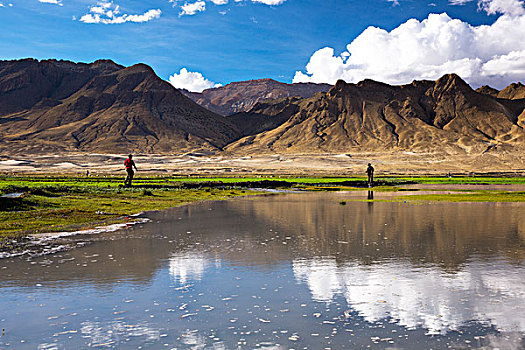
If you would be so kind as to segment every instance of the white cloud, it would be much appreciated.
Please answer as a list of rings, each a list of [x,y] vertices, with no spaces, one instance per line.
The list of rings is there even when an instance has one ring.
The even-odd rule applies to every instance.
[[[201,92],[206,89],[216,87],[223,86],[220,84],[216,84],[203,77],[202,73],[196,72],[189,72],[186,68],[182,68],[178,74],[176,73],[169,77],[169,82],[176,88],[181,88],[186,89],[193,92]]]
[[[252,2],[257,3],[261,3],[267,5],[279,5],[283,4],[286,0],[252,0]]]
[[[461,6],[473,1],[474,0],[449,0],[449,4],[452,5],[456,6],[457,5]]]
[[[198,12],[202,12],[204,11],[206,7],[206,3],[203,1],[198,1],[194,3],[185,3],[185,4],[181,6],[181,11],[179,15],[179,16],[188,15],[193,15],[197,13]]]
[[[180,11],[179,16],[190,15],[194,15],[199,12],[204,12],[206,9],[206,2],[203,0],[199,0],[192,3],[186,2],[182,5],[180,5],[181,13]],[[274,6],[283,4],[287,0],[234,0],[234,2],[239,3],[244,3],[250,1],[253,3],[259,3],[264,4],[270,6]],[[211,2],[216,5],[225,5],[229,3],[229,0],[206,0]],[[174,7],[178,6],[181,2],[181,0],[169,0],[169,2],[173,4],[172,6]],[[397,0],[386,0],[388,1],[397,2]],[[221,10],[220,14],[225,14],[225,12]]]
[[[138,15],[120,14],[120,5],[114,5],[113,2],[102,1],[97,3],[97,5],[90,8],[89,13],[82,16],[79,21],[86,23],[119,24],[129,22],[141,23],[142,22],[148,22],[161,16],[161,9],[151,9],[142,14]]]
[[[520,16],[525,14],[524,3],[520,0],[478,0],[478,6],[481,10],[485,11],[490,15],[499,14],[497,13],[507,14],[513,16]]]
[[[61,6],[63,6],[62,1],[60,0],[38,0],[39,2],[44,3],[53,4]]]
[[[398,0],[388,0],[386,1],[391,2],[393,7],[401,5],[400,4]]]
[[[523,54],[525,47],[525,15],[522,1],[515,0],[481,0],[478,5],[489,13],[497,12],[504,13],[491,25],[473,26],[458,19],[452,19],[446,13],[438,14],[431,14],[422,22],[412,18],[389,32],[378,27],[369,27],[364,31],[347,46],[347,50],[337,56],[332,48],[326,47],[319,50],[312,55],[306,67],[306,72],[296,72],[293,82],[335,83],[339,78],[349,82],[355,82],[368,78],[394,84],[407,83],[415,79],[436,79],[447,73],[456,73],[475,86],[488,84],[501,88],[511,82],[525,79],[521,68],[525,65]]]

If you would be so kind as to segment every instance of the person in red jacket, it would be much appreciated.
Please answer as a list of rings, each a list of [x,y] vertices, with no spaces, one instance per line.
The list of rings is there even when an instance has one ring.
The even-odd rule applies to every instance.
[[[125,160],[124,164],[127,174],[127,176],[124,182],[125,187],[126,186],[131,187],[131,183],[134,175],[133,167],[137,170],[135,163],[132,159],[132,154],[129,154],[128,158]]]

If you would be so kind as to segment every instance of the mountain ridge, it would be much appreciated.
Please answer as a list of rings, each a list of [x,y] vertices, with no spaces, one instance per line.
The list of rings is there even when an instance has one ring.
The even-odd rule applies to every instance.
[[[408,85],[392,86],[371,80],[365,80],[356,84],[348,84],[341,80],[326,94],[293,101],[279,109],[277,100],[273,105],[257,104],[251,111],[231,116],[237,120],[246,119],[267,121],[278,121],[273,127],[256,135],[249,135],[227,146],[227,150],[234,152],[273,153],[343,152],[351,150],[374,151],[408,151],[457,153],[480,152],[499,147],[522,147],[525,142],[524,126],[525,118],[525,100],[515,100],[495,99],[475,91],[457,75],[449,73],[436,81],[415,81]]]
[[[200,93],[181,90],[185,95],[200,105],[218,114],[226,116],[239,112],[245,112],[250,110],[256,103],[270,99],[276,99],[288,97],[298,97],[307,98],[319,92],[327,92],[332,86],[328,84],[300,83],[289,84],[277,81],[269,78],[263,79],[256,79],[231,83],[224,86],[207,89]]]
[[[417,80],[405,85],[392,85],[368,79],[354,84],[340,80],[333,86],[305,84],[299,85],[281,83],[271,79],[255,80],[228,84],[226,89],[210,89],[221,93],[217,101],[234,101],[248,110],[224,116],[212,112],[196,103],[155,74],[152,68],[141,63],[125,67],[108,60],[98,60],[90,64],[66,61],[26,59],[0,62],[0,154],[78,152],[168,154],[190,152],[206,152],[230,154],[313,154],[357,152],[426,152],[445,155],[513,153],[520,154],[525,148],[525,98],[520,98],[525,89],[522,83],[514,83],[500,91],[487,86],[474,90],[456,74],[447,74],[435,81]],[[293,96],[290,89],[301,88],[308,97]],[[270,89],[277,85],[276,93]]]
[[[27,150],[34,152],[41,150],[52,152],[61,150],[76,151],[106,151],[110,149],[120,152],[145,152],[149,153],[190,151],[196,149],[219,150],[238,135],[237,128],[226,119],[203,108],[184,96],[167,82],[159,78],[149,66],[142,64],[124,67],[108,61],[96,61],[91,64],[77,64],[72,62],[48,60],[0,61],[0,134],[4,142],[0,148],[6,151]]]

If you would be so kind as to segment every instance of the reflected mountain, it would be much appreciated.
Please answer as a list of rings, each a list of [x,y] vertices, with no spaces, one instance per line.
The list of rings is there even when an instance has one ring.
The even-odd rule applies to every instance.
[[[10,284],[29,285],[60,282],[67,276],[67,282],[92,283],[104,288],[123,279],[144,283],[150,281],[160,268],[169,266],[174,277],[183,280],[189,275],[198,276],[203,274],[207,264],[225,260],[234,265],[269,270],[274,266],[298,259],[330,258],[335,265],[328,269],[351,262],[367,265],[394,259],[408,261],[414,266],[438,265],[445,271],[459,273],[471,258],[488,259],[502,256],[510,263],[520,264],[525,256],[525,222],[524,207],[519,203],[411,203],[367,201],[368,191],[345,193],[319,193],[280,195],[192,205],[148,214],[153,222],[116,232],[90,236],[78,236],[61,239],[60,244],[79,248],[40,258],[27,259],[23,258],[1,259],[0,264],[3,268],[0,280]],[[185,272],[180,266],[180,259],[189,259],[193,265]],[[375,192],[376,200],[387,199],[393,195]],[[340,205],[340,201],[347,201],[347,205]],[[187,258],[188,251],[195,255]],[[359,203],[351,199],[362,199]]]

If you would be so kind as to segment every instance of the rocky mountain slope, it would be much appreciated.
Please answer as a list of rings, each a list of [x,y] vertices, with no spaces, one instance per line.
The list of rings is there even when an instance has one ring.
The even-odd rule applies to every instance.
[[[0,62],[0,155],[72,152],[107,153],[148,153],[221,152],[250,155],[263,154],[381,153],[456,154],[510,155],[520,157],[525,149],[525,87],[518,82],[500,91],[485,86],[475,91],[457,75],[449,74],[436,81],[418,81],[402,86],[392,86],[370,80],[351,85],[341,81],[324,93],[328,86],[311,84],[284,84],[269,80],[233,83],[223,88],[207,91],[216,105],[250,110],[227,116],[218,115],[197,104],[155,74],[151,68],[143,64],[125,67],[103,59],[90,64],[51,60],[26,60]]]
[[[204,150],[218,150],[240,135],[238,129],[228,120],[205,109],[184,96],[168,83],[157,77],[151,68],[141,63],[127,68],[110,61],[99,61],[89,64],[50,60],[40,61],[28,59],[17,61],[0,61],[0,136],[2,140],[0,151],[9,152],[43,153],[61,151],[118,152],[122,153],[133,152],[159,153]]]
[[[261,79],[248,81],[234,82],[222,87],[207,89],[201,93],[191,92],[184,90],[180,91],[200,105],[214,112],[225,116],[240,112],[245,112],[250,110],[256,103],[270,99],[276,99],[288,97],[297,97],[308,98],[319,92],[327,92],[332,86],[328,84],[300,83],[289,84],[278,82],[272,79]]]
[[[229,151],[247,153],[289,153],[405,151],[457,154],[502,151],[511,151],[525,146],[525,100],[497,98],[476,92],[457,75],[449,74],[436,81],[415,81],[410,85],[392,86],[370,80],[351,85],[340,80],[327,94],[320,94],[307,99],[284,99],[259,103],[251,111],[232,115],[237,125],[250,125],[248,135],[227,147]]]
[[[522,83],[518,82],[519,83],[513,83],[508,86],[504,89],[500,91],[491,87],[486,85],[476,89],[476,91],[493,97],[505,99],[525,99],[525,87]]]

